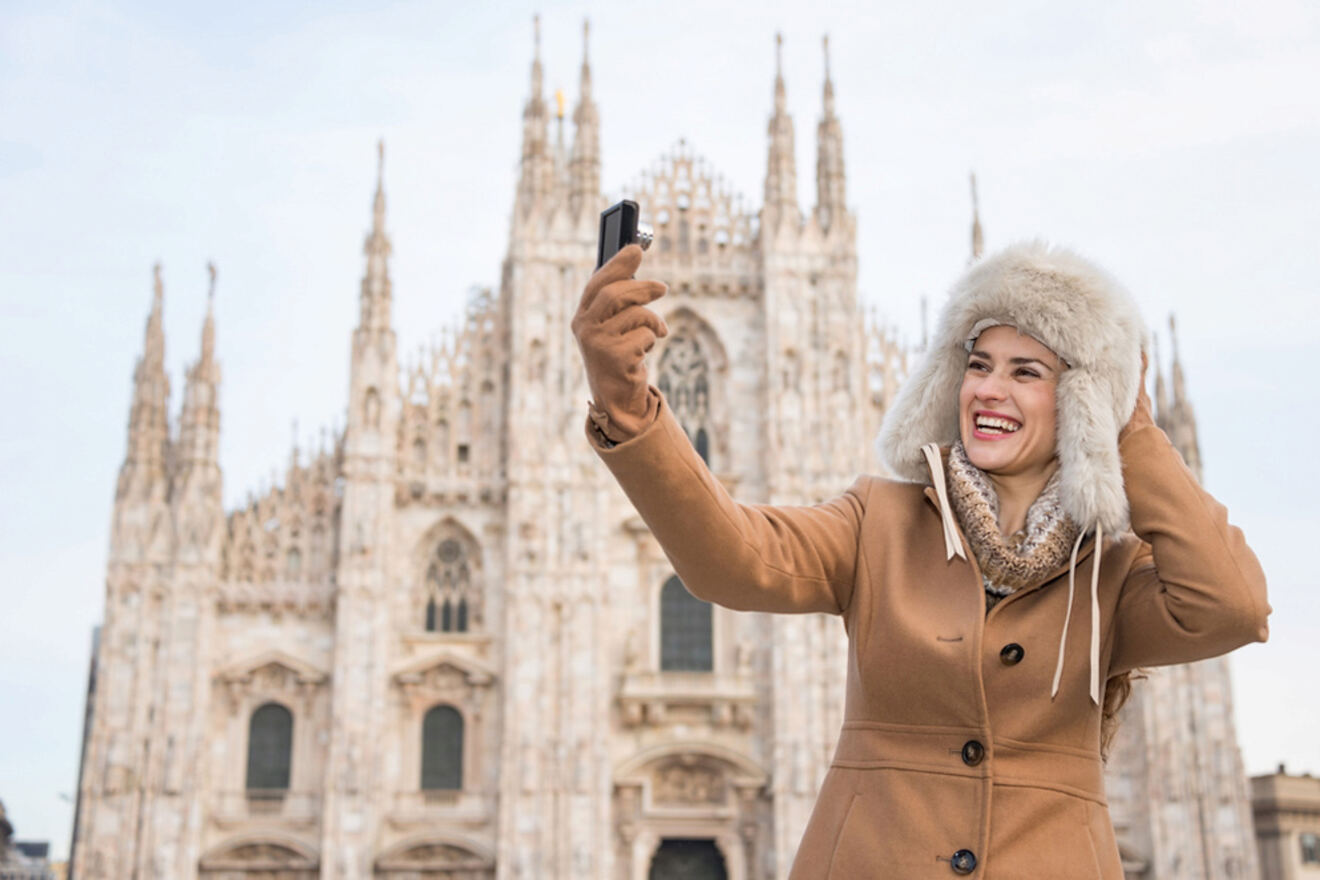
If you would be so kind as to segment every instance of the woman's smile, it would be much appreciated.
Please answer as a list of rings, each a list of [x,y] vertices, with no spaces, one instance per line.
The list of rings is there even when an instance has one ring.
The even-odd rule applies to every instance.
[[[1022,426],[1021,422],[1005,414],[987,410],[978,410],[973,413],[974,419],[973,435],[976,439],[993,441],[1007,438],[1019,431]]]

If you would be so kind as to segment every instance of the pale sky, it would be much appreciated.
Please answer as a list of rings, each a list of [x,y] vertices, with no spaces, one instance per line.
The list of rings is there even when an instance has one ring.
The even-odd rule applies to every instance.
[[[828,32],[848,174],[848,198],[859,219],[860,292],[911,340],[920,336],[919,299],[937,304],[968,257],[968,171],[977,171],[988,248],[1039,235],[1070,245],[1106,266],[1132,290],[1155,328],[1176,311],[1190,395],[1197,412],[1207,485],[1244,529],[1269,575],[1272,639],[1232,655],[1239,737],[1248,773],[1320,771],[1320,589],[1303,553],[1320,532],[1316,363],[1320,358],[1320,221],[1320,10],[1306,0],[1059,3],[1048,0],[923,4],[545,3],[114,3],[10,0],[0,8],[0,359],[0,475],[7,497],[0,518],[0,794],[20,839],[49,840],[57,857],[67,853],[92,626],[101,620],[110,511],[155,260],[164,262],[167,357],[177,412],[185,363],[197,357],[208,260],[216,260],[225,500],[232,507],[286,465],[296,419],[300,443],[342,419],[378,138],[384,137],[396,328],[405,354],[457,317],[470,287],[497,284],[508,231],[532,43],[531,14],[541,11],[547,86],[575,100],[584,15],[592,20],[590,52],[602,124],[603,184],[614,195],[682,137],[755,205],[761,197],[777,29],[782,30],[789,108],[795,119],[800,200],[811,205],[823,64],[819,39]]]

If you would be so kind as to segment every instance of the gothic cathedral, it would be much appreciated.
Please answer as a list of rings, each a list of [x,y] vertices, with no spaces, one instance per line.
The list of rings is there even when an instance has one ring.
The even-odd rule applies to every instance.
[[[602,195],[598,114],[584,50],[571,146],[544,99],[538,41],[526,105],[512,226],[498,290],[473,297],[458,327],[417,360],[402,363],[395,345],[384,185],[378,174],[351,358],[346,426],[310,452],[293,451],[283,481],[232,512],[222,508],[215,322],[208,309],[198,359],[189,369],[176,431],[170,425],[159,269],[134,385],[127,444],[114,504],[104,620],[94,660],[72,860],[77,880],[367,880],[784,878],[842,723],[845,633],[836,618],[735,613],[692,598],[583,436],[588,388],[569,323],[594,262]],[[781,69],[774,80],[762,204],[749,208],[681,140],[631,189],[657,236],[642,269],[670,286],[660,306],[671,332],[649,355],[649,371],[714,474],[743,502],[810,503],[838,494],[861,471],[881,472],[870,445],[910,357],[858,299],[855,217],[846,204],[843,144],[827,50],[813,206],[798,205],[794,130]],[[1225,661],[1159,671],[1140,684],[1110,767],[1111,802],[1129,877],[1153,879],[1257,877],[1246,786],[1234,733]],[[1197,468],[1195,428],[1175,356],[1172,406],[1158,385],[1159,419]]]

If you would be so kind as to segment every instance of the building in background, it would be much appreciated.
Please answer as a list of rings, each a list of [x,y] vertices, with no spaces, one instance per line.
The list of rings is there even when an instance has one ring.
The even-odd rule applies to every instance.
[[[1251,817],[1251,798],[1236,737],[1228,657],[1219,657],[1191,664],[1145,670],[1145,678],[1137,680],[1113,744],[1105,784],[1128,880],[1164,880],[1177,877],[1199,880],[1234,880],[1260,877]],[[1203,475],[1195,417],[1188,396],[1177,345],[1176,327],[1171,316],[1168,329],[1173,349],[1169,381],[1160,368],[1158,347],[1154,353],[1154,415],[1199,481]]]
[[[1256,835],[1260,857],[1262,880],[1309,880],[1320,877],[1320,779],[1309,775],[1287,775],[1285,766],[1280,764],[1277,773],[1251,777],[1252,803]]]
[[[45,842],[31,842],[17,841],[13,839],[14,828],[7,816],[3,803],[0,801],[0,880],[56,880],[56,876],[49,861],[49,844]]]
[[[114,507],[104,622],[92,681],[72,876],[79,878],[565,878],[778,878],[786,874],[830,759],[842,718],[846,636],[835,618],[734,613],[693,599],[583,437],[587,388],[569,322],[594,263],[601,194],[599,120],[585,52],[571,139],[544,99],[538,44],[526,105],[512,226],[498,289],[474,297],[460,323],[432,348],[404,362],[396,351],[383,172],[378,174],[350,359],[347,425],[313,451],[292,450],[283,483],[229,512],[221,504],[216,326],[209,308],[173,431],[162,325],[163,281],[157,270]],[[858,300],[855,218],[847,205],[842,143],[827,53],[816,149],[815,204],[798,204],[795,135],[782,75],[776,69],[761,206],[748,206],[682,141],[628,188],[657,232],[643,271],[670,286],[659,306],[671,332],[649,353],[649,371],[713,473],[744,502],[809,503],[837,494],[861,471],[882,471],[870,443],[907,367],[909,354]],[[1133,878],[1255,877],[1255,858],[1225,676],[1212,666],[1153,675],[1136,701],[1110,776],[1124,857]],[[1160,421],[1194,462],[1195,428],[1175,358],[1173,404],[1159,400]],[[974,218],[973,256],[983,239]]]

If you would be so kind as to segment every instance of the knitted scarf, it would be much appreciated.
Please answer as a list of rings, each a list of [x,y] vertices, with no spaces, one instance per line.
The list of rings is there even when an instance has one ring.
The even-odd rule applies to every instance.
[[[998,524],[999,504],[997,495],[985,474],[970,462],[961,441],[954,443],[949,453],[947,482],[951,506],[979,564],[986,593],[987,612],[1001,599],[1018,589],[1037,583],[1069,558],[1070,550],[1080,529],[1063,511],[1060,499],[1060,472],[1056,471],[1028,511],[1024,527],[1007,538],[1002,535]]]

